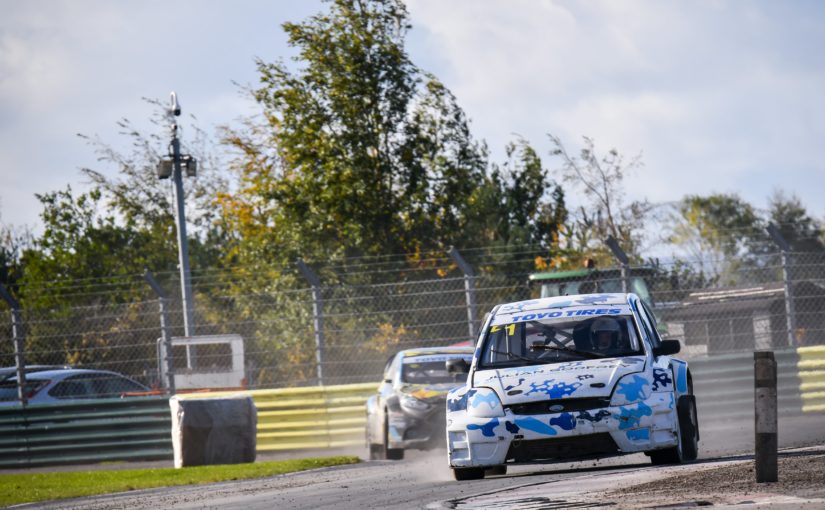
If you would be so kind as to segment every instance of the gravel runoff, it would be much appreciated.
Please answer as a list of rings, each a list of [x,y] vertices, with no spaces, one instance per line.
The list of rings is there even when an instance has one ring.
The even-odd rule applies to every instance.
[[[719,467],[713,467],[683,474],[679,474],[650,482],[604,493],[602,497],[620,503],[612,508],[673,508],[707,506],[722,507],[730,505],[742,508],[752,504],[767,508],[788,508],[825,509],[825,449],[820,447],[784,451],[779,453],[778,464],[778,483],[756,483],[754,463],[752,459]]]

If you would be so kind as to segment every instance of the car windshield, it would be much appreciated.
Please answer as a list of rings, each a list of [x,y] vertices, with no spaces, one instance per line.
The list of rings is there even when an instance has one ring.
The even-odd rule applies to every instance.
[[[447,372],[446,361],[450,359],[455,359],[464,358],[468,365],[471,363],[471,355],[467,354],[465,355],[433,355],[404,358],[401,368],[401,381],[405,383],[414,384],[432,384],[453,383],[457,381],[457,375]],[[462,380],[466,378],[466,374],[461,374]]]
[[[601,315],[595,316],[545,318],[533,320],[524,320],[524,316],[513,317],[519,321],[491,325],[487,331],[479,364],[479,368],[503,367],[562,362],[574,360],[615,357],[644,354],[631,315]],[[543,314],[532,314],[538,316]]]

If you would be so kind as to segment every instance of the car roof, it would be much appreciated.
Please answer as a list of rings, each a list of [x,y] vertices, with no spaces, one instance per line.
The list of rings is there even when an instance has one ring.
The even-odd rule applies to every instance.
[[[464,347],[446,346],[442,346],[440,347],[426,347],[411,349],[407,349],[399,352],[399,354],[405,357],[410,357],[430,355],[449,354],[467,354],[472,355],[473,351],[473,346]]]
[[[64,379],[73,375],[86,374],[92,374],[111,375],[128,378],[128,377],[118,373],[104,370],[90,369],[74,369],[65,369],[47,370],[30,373],[27,373],[26,379]],[[9,379],[16,379],[16,375],[15,377]]]
[[[501,304],[498,313],[518,313],[526,309],[563,308],[581,306],[626,305],[629,298],[634,294],[614,293],[602,293],[598,294],[585,294],[557,296]]]

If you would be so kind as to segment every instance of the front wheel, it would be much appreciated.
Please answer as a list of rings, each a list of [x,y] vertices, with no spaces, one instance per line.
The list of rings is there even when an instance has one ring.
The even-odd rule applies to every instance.
[[[404,457],[404,449],[389,448],[389,426],[388,421],[389,420],[385,419],[384,424],[383,445],[381,445],[383,448],[383,458],[389,460],[402,460]]]
[[[677,464],[695,460],[698,455],[698,447],[699,431],[695,400],[693,395],[689,394],[681,396],[677,403],[677,445],[670,448],[649,452],[652,464],[656,465],[669,464]]]
[[[476,480],[483,479],[485,475],[485,468],[453,468],[453,474],[456,481],[461,481]]]

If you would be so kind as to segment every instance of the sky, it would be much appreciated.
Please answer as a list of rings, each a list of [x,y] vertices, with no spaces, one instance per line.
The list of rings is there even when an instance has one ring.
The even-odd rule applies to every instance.
[[[407,4],[413,28],[406,43],[412,61],[444,82],[467,113],[475,137],[486,141],[494,159],[501,159],[506,143],[522,136],[537,148],[551,171],[560,165],[549,154],[548,132],[560,137],[570,151],[577,152],[583,136],[591,136],[602,151],[614,148],[629,157],[641,153],[643,163],[626,182],[628,198],[673,203],[688,194],[735,193],[762,209],[776,189],[798,196],[814,217],[825,218],[825,50],[825,3],[814,1],[695,1],[409,0]],[[140,126],[153,112],[143,97],[165,100],[176,90],[185,115],[192,114],[207,131],[257,111],[237,85],[257,83],[255,58],[269,61],[294,55],[280,26],[284,21],[299,21],[326,8],[322,2],[274,0],[25,0],[0,0],[0,223],[37,230],[41,208],[34,195],[66,188],[81,190],[88,186],[79,169],[88,166],[112,176],[115,170],[97,162],[93,149],[77,136],[77,132],[119,145],[117,121],[126,117]]]

